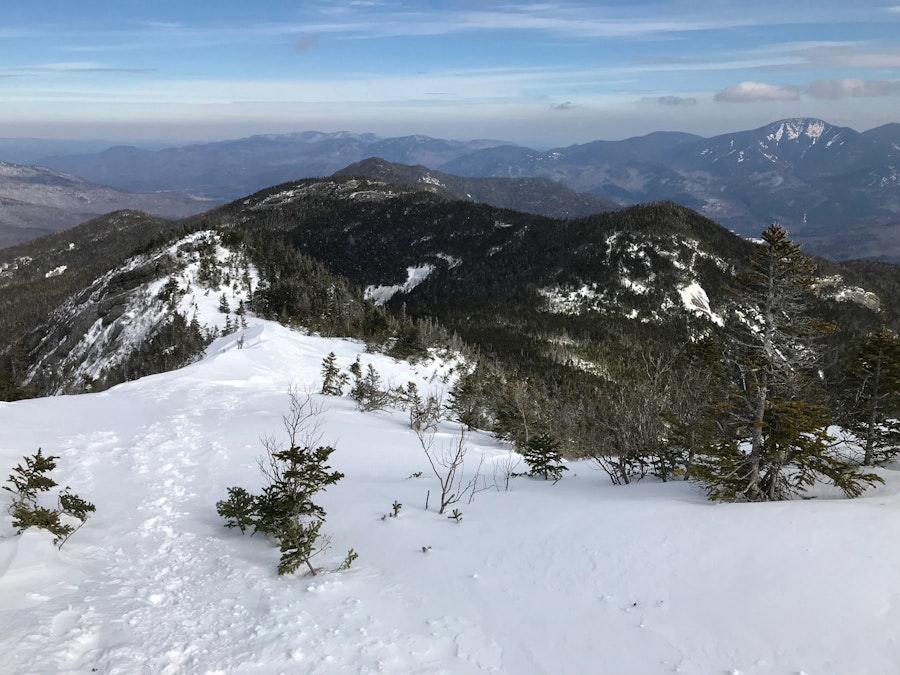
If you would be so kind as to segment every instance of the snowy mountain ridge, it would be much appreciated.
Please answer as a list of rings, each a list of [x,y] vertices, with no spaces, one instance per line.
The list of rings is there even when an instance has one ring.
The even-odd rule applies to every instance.
[[[261,434],[278,433],[289,387],[317,391],[323,357],[333,351],[342,370],[359,357],[390,381],[415,381],[424,393],[443,388],[442,363],[412,365],[367,352],[361,343],[305,335],[250,316],[246,330],[213,341],[202,360],[185,368],[121,385],[103,393],[0,403],[0,471],[5,472],[39,446],[60,457],[57,478],[97,504],[97,512],[60,552],[39,530],[13,536],[7,516],[0,520],[0,630],[9,672],[50,673],[311,673],[531,674],[588,672],[601,662],[605,671],[631,675],[694,673],[852,672],[858,675],[883,675],[896,664],[900,585],[895,573],[900,537],[900,481],[897,470],[880,469],[888,484],[857,500],[834,499],[832,491],[819,490],[818,499],[772,504],[711,504],[685,482],[614,486],[588,462],[569,462],[570,473],[558,484],[515,477],[505,490],[503,476],[517,461],[508,446],[478,432],[467,435],[466,480],[480,475],[487,489],[458,505],[464,517],[456,523],[433,510],[437,484],[405,412],[361,413],[349,398],[312,396],[322,406],[323,440],[336,446],[333,463],[346,477],[322,495],[332,547],[315,559],[321,573],[277,577],[274,568],[279,552],[271,542],[226,529],[213,508],[231,484],[256,488]],[[434,437],[438,444],[456,443],[459,428],[444,421]],[[836,583],[862,558],[868,570],[851,583]],[[350,547],[360,554],[350,570],[337,570]],[[397,518],[384,517],[394,502],[401,504]]]
[[[43,333],[34,335],[32,350],[37,355],[25,381],[30,382],[41,376],[55,381],[50,392],[57,394],[90,389],[93,383],[102,381],[111,370],[120,367],[163,325],[176,314],[203,334],[210,336],[237,329],[241,318],[235,314],[233,325],[230,311],[249,304],[253,289],[258,283],[258,272],[239,253],[222,246],[219,232],[198,230],[155,252],[136,256],[94,281],[91,286],[68,300],[50,317]]]

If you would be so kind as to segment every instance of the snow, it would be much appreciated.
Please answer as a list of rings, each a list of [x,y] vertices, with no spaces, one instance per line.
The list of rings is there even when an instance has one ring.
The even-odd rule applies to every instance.
[[[38,448],[61,457],[55,478],[97,505],[97,512],[60,552],[42,531],[15,536],[7,515],[0,522],[0,628],[6,673],[506,673],[517,675],[536,673],[852,673],[860,675],[896,672],[900,621],[900,478],[897,471],[879,470],[888,484],[857,500],[825,499],[769,504],[712,505],[684,482],[612,486],[603,473],[586,462],[573,462],[558,485],[516,477],[507,491],[490,489],[458,505],[465,517],[458,524],[433,510],[438,486],[404,412],[361,413],[348,398],[314,396],[324,407],[323,439],[336,445],[331,464],[347,476],[321,495],[333,548],[315,560],[326,572],[277,577],[278,550],[269,542],[225,529],[213,506],[233,484],[258,489],[259,436],[279,431],[288,387],[317,390],[323,357],[333,350],[342,369],[359,356],[391,382],[416,381],[423,391],[441,391],[440,361],[414,366],[366,351],[361,343],[306,335],[254,318],[245,331],[215,340],[199,363],[97,393],[0,404],[0,476]],[[484,456],[481,472],[490,483],[511,457],[506,446],[475,432],[469,438],[469,476]],[[360,556],[349,571],[335,571],[351,546]],[[438,429],[438,443],[451,442],[456,429],[447,421]],[[398,517],[382,519],[395,500],[403,505]]]
[[[426,174],[422,177],[420,182],[442,188],[446,186],[438,179],[430,174]]]
[[[138,256],[104,276],[107,281],[119,274],[167,257],[180,260],[178,274],[158,278],[130,292],[121,316],[113,321],[100,317],[88,328],[83,338],[70,349],[63,362],[63,367],[71,369],[73,379],[85,378],[96,379],[108,368],[124,360],[173,310],[190,320],[195,319],[205,332],[223,332],[233,317],[219,311],[220,298],[225,295],[230,312],[235,312],[242,303],[249,304],[251,290],[238,283],[245,268],[251,288],[255,288],[258,282],[258,271],[237,253],[222,245],[218,234],[212,231],[199,231],[186,236],[151,257]],[[216,264],[224,279],[214,287],[200,282],[201,254],[193,248],[208,241]],[[171,278],[178,283],[177,302],[171,307],[159,297],[159,293]],[[44,364],[38,363],[30,370],[32,378]],[[47,274],[51,276],[66,271],[64,266]],[[234,323],[239,324],[240,320],[234,316]]]
[[[777,130],[767,136],[768,140],[772,140],[778,143],[785,137],[789,140],[796,140],[805,135],[808,138],[815,144],[825,131],[826,126],[823,121],[815,119],[793,119],[780,122]]]
[[[718,325],[723,326],[724,322],[721,316],[712,311],[707,293],[699,283],[695,281],[685,286],[678,289],[680,295],[685,308],[698,314],[706,317]]]
[[[435,269],[434,265],[426,263],[418,266],[412,266],[407,268],[407,279],[403,284],[374,286],[374,285],[367,286],[364,290],[364,297],[372,301],[378,305],[382,305],[389,301],[396,293],[407,293],[426,280]]]
[[[45,273],[45,278],[49,278],[62,275],[67,270],[68,266],[63,265],[55,268]]]
[[[579,288],[575,288],[560,286],[555,286],[537,289],[537,293],[545,300],[545,311],[555,314],[577,314],[583,311],[599,309],[602,301],[602,295],[596,291],[595,285],[583,285]]]
[[[452,270],[462,264],[462,259],[453,256],[448,254],[440,253],[436,253],[436,257],[448,263],[448,267]]]
[[[650,286],[640,281],[630,279],[624,275],[619,278],[620,283],[623,287],[636,294],[641,295],[647,294],[650,290]],[[651,274],[647,282],[653,282],[653,275]]]

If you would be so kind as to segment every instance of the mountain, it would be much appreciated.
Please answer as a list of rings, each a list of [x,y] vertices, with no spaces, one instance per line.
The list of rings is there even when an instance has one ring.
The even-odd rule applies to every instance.
[[[374,155],[383,155],[387,160],[426,164],[440,163],[495,143],[491,141],[448,141],[421,136],[382,139],[372,134],[302,132],[292,134],[260,135],[234,140],[149,151],[131,147],[115,147],[98,154],[44,157],[41,161],[43,165],[76,174],[90,180],[133,191],[175,191],[187,196],[198,196],[219,201],[227,201],[271,185],[300,178],[328,175],[348,165]]]
[[[900,158],[890,126],[864,134],[815,119],[800,118],[780,121],[755,130],[726,134],[709,139],[688,135],[652,135],[615,142],[600,141],[537,153],[524,148],[491,148],[459,158],[442,166],[441,170],[467,176],[546,176],[577,190],[595,192],[628,204],[665,199],[688,206],[748,237],[764,223],[779,221],[810,251],[838,259],[868,256],[900,261],[900,239],[895,235],[900,223]]]
[[[360,177],[336,176],[282,184],[182,221],[158,221],[133,211],[115,214],[48,237],[0,251],[0,398],[94,391],[193,361],[213,338],[242,329],[247,312],[324,335],[364,339],[370,350],[401,358],[426,355],[433,349],[453,349],[479,361],[470,386],[472,424],[521,443],[516,406],[528,405],[540,428],[558,438],[568,456],[584,456],[609,441],[609,428],[599,421],[626,418],[597,407],[616,391],[635,391],[649,359],[671,359],[692,374],[686,360],[701,343],[728,339],[722,325],[740,315],[729,288],[745,266],[753,244],[699,214],[668,201],[564,220],[449,198],[430,190]],[[856,340],[882,326],[900,329],[900,284],[896,266],[884,264],[843,265],[822,260],[817,295],[810,299],[810,313],[841,328],[823,339],[822,382],[835,386]],[[211,307],[221,314],[217,323],[199,320]],[[713,391],[699,383],[692,392]]]
[[[623,205],[670,200],[698,211],[745,236],[752,236],[769,223],[779,221],[811,252],[836,259],[869,258],[900,261],[900,141],[894,124],[862,133],[809,117],[778,121],[760,128],[707,138],[687,133],[658,132],[619,141],[597,141],[542,151],[490,140],[459,142],[420,136],[381,138],[368,134],[310,132],[263,136],[153,151],[119,147],[98,154],[46,157],[42,164],[131,191],[174,191],[224,202],[273,184],[306,177],[324,176],[373,156],[390,162],[417,165],[464,178],[547,178],[580,193],[588,193]]]
[[[618,203],[592,195],[575,192],[554,181],[538,178],[465,178],[431,170],[423,166],[411,166],[390,162],[374,157],[351,165],[335,173],[334,176],[353,176],[371,178],[389,183],[409,185],[438,194],[451,199],[468,200],[493,206],[553,217],[568,218],[579,217],[619,208]]]
[[[462,155],[485,148],[500,145],[501,141],[483,140],[475,140],[464,142],[440,139],[419,135],[381,139],[368,146],[367,151],[371,156],[381,158],[391,162],[406,164],[424,165],[429,167],[438,166]]]
[[[13,475],[40,448],[58,462],[51,478],[96,505],[96,513],[58,550],[50,533],[31,528],[17,535],[14,515],[0,520],[0,622],[9,672],[202,672],[577,673],[602,668],[613,673],[762,671],[884,673],[896,666],[897,572],[899,484],[896,464],[871,470],[885,481],[851,503],[825,482],[811,484],[805,498],[773,504],[709,504],[694,484],[683,479],[716,438],[679,446],[679,428],[692,437],[708,404],[720,410],[724,384],[716,376],[730,328],[747,319],[746,306],[727,289],[746,268],[754,244],[680,204],[659,202],[563,220],[455,198],[434,185],[343,175],[280,184],[178,222],[124,210],[0,251],[0,475]],[[219,504],[238,486],[258,494],[279,451],[307,453],[322,443],[334,446],[329,468],[345,475],[316,498],[328,543],[306,571],[276,575],[284,544],[225,524]],[[819,262],[809,312],[837,327],[819,345],[816,404],[842,392],[841,365],[859,337],[879,328],[900,329],[900,274],[885,261]],[[525,475],[530,468],[520,453],[550,439],[566,453],[564,478],[555,482]],[[619,458],[624,428],[641,442],[641,463],[624,486],[601,460]],[[375,164],[380,170],[421,178],[420,168]],[[329,361],[336,367],[334,395],[321,394]],[[368,386],[383,395],[377,409],[364,412]],[[861,448],[849,437],[832,450],[853,457]],[[53,489],[40,513],[56,508]],[[867,574],[847,574],[864,559]]]
[[[41,158],[53,155],[66,155],[98,153],[116,144],[110,141],[96,140],[87,140],[24,138],[0,138],[0,161],[23,165],[37,165]],[[163,146],[158,144],[147,145],[157,150]]]
[[[470,154],[443,165],[441,169],[447,172],[471,177],[490,176],[517,177],[542,176],[559,182],[574,190],[599,194],[626,204],[676,198],[689,207],[697,206],[696,200],[685,200],[685,178],[676,171],[667,167],[663,163],[641,158],[614,142],[596,141],[591,143],[539,153],[525,148],[493,148]]]
[[[863,133],[864,136],[880,144],[889,145],[896,149],[900,150],[900,123],[889,123],[879,127],[871,129]]]
[[[18,165],[0,162],[0,248],[52,232],[65,229],[99,215],[126,208],[145,211],[166,217],[181,217],[199,212],[209,207],[209,203],[168,194],[134,194],[106,186],[91,183],[79,177],[40,167]]]
[[[537,373],[557,372],[559,379],[575,381],[585,376],[567,363],[597,363],[607,370],[624,366],[631,344],[667,346],[685,338],[697,321],[708,328],[730,300],[725,290],[749,253],[751,244],[699,214],[671,202],[650,204],[564,221],[449,197],[433,183],[396,183],[344,175],[280,185],[183,221],[168,222],[131,212],[116,213],[53,236],[0,251],[0,307],[0,344],[16,344],[22,368],[31,369],[26,382],[41,392],[82,390],[78,363],[64,361],[77,351],[73,345],[95,325],[107,327],[114,338],[127,328],[114,322],[136,316],[167,316],[160,308],[130,309],[131,298],[158,297],[167,280],[179,276],[188,264],[202,264],[166,241],[189,232],[207,231],[244,244],[246,263],[255,265],[269,290],[253,302],[265,316],[289,316],[305,307],[306,324],[331,332],[335,326],[317,323],[337,310],[309,314],[310,307],[344,307],[345,318],[322,320],[358,326],[361,333],[384,331],[390,322],[364,309],[363,294],[410,317],[436,321],[515,370]],[[898,318],[896,267],[846,266],[820,261],[832,297],[861,298],[861,303],[822,301],[822,316],[842,316],[844,343],[882,323],[892,325]],[[401,167],[374,161],[367,163],[388,173],[398,171],[411,177],[435,176],[420,168]],[[243,278],[245,272],[237,268],[212,277]],[[103,376],[108,383],[120,382],[124,372]],[[218,249],[207,242],[202,248],[211,256]],[[181,313],[187,325],[191,314],[185,307]],[[221,266],[215,258],[202,265]],[[344,299],[336,305],[337,288]]]

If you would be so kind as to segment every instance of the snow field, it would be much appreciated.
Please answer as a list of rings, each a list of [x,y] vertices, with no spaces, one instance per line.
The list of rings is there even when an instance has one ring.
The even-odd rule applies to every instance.
[[[46,533],[30,531],[15,537],[8,515],[0,521],[0,624],[5,672],[14,673],[605,673],[878,674],[900,672],[900,481],[896,471],[880,470],[888,484],[859,500],[821,499],[772,504],[714,505],[685,483],[614,486],[588,463],[574,463],[559,484],[513,478],[509,491],[485,490],[454,505],[464,513],[460,523],[436,514],[437,484],[405,412],[360,413],[349,398],[314,397],[324,405],[323,441],[337,447],[330,463],[347,476],[317,499],[329,514],[323,530],[332,537],[331,549],[313,560],[327,572],[278,577],[275,570],[279,554],[273,543],[226,529],[214,506],[232,485],[259,488],[260,435],[280,435],[288,387],[317,391],[322,359],[333,350],[343,370],[358,356],[393,386],[415,380],[423,393],[449,388],[434,374],[442,364],[411,366],[365,351],[360,343],[303,335],[255,318],[247,329],[215,341],[203,360],[186,368],[115,387],[103,393],[0,404],[0,476],[38,448],[61,457],[54,478],[97,505],[97,512],[60,552]],[[479,464],[489,485],[509,448],[484,434],[469,435],[468,472]],[[349,571],[335,571],[351,546],[360,556]],[[453,443],[456,427],[443,423],[435,442]],[[403,505],[397,518],[384,518],[395,500]]]

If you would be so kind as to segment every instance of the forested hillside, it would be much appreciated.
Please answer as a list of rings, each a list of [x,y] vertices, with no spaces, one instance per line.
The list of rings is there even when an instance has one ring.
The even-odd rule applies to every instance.
[[[324,334],[358,337],[398,357],[424,354],[430,346],[452,346],[469,354],[474,366],[453,393],[457,415],[471,426],[490,430],[524,449],[538,443],[537,452],[558,448],[569,457],[594,457],[616,482],[628,482],[652,473],[665,480],[700,472],[693,460],[703,448],[722,453],[745,432],[733,414],[734,388],[756,387],[746,373],[774,367],[795,348],[804,356],[765,387],[792,401],[799,397],[820,407],[792,420],[802,429],[825,428],[839,419],[863,414],[849,398],[865,396],[865,381],[852,365],[879,329],[898,331],[897,268],[877,263],[840,264],[807,259],[808,271],[795,273],[771,243],[751,243],[686,208],[665,201],[573,220],[559,220],[491,207],[370,179],[338,177],[280,185],[179,223],[150,222],[148,227],[126,226],[135,214],[86,225],[68,240],[50,239],[6,252],[3,323],[6,397],[100,388],[189,360],[222,329],[239,330],[241,320],[234,307]],[[113,346],[125,329],[117,323],[151,308],[167,321],[145,334],[149,345],[127,347],[129,357],[86,378],[69,356],[77,342],[104,329]],[[179,296],[190,274],[200,274],[209,294],[219,297],[229,323],[218,328],[193,324],[191,305]],[[773,314],[753,277],[753,261],[780,276],[770,281],[803,299]],[[770,330],[785,336],[757,354],[746,349]],[[895,401],[878,399],[878,420],[888,419]],[[116,245],[102,243],[117,223],[123,233]],[[194,243],[172,243],[192,232],[210,233]],[[92,240],[90,265],[79,260]],[[778,245],[796,248],[783,231]],[[780,312],[790,318],[786,327],[776,323]],[[755,422],[778,426],[777,416]],[[894,358],[889,340],[884,364]],[[168,357],[177,344],[179,359]]]

